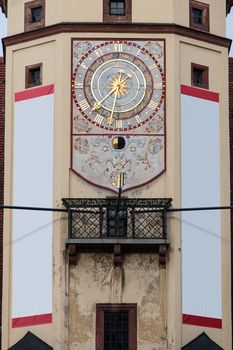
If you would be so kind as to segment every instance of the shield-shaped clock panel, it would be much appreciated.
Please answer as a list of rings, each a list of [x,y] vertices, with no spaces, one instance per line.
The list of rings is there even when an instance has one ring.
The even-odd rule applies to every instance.
[[[103,187],[113,191],[117,191],[117,179],[122,172],[124,176],[124,190],[140,186],[151,181],[165,170],[165,59],[164,55],[165,47],[165,40],[147,40],[143,41],[127,40],[106,41],[102,40],[89,41],[85,40],[73,40],[72,55],[73,64],[72,71],[72,168],[78,175],[97,186]]]

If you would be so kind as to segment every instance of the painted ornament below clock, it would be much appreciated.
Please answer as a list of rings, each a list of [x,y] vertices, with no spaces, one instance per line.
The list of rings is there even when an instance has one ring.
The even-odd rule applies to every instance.
[[[164,40],[136,41],[101,41],[73,40],[72,92],[72,168],[75,173],[94,185],[118,192],[118,180],[120,174],[124,173],[124,191],[146,184],[154,179],[165,171],[165,75]]]

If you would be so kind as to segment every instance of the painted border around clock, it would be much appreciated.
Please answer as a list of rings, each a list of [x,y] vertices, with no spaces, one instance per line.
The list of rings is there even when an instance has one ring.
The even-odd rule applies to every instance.
[[[118,193],[118,191],[105,186],[99,185],[96,183],[89,180],[80,174],[72,168],[73,152],[72,142],[73,130],[73,98],[72,89],[73,67],[73,42],[77,40],[104,41],[126,41],[124,40],[131,41],[137,41],[135,40],[148,41],[155,40],[164,42],[164,79],[167,84],[166,73],[166,38],[134,38],[136,37],[130,38],[115,38],[109,37],[111,38],[100,37],[96,38],[86,37],[77,37],[79,38],[71,37],[71,59],[70,82],[70,113],[71,117],[70,130],[70,171],[86,182],[96,187],[101,188],[116,194]],[[166,125],[166,85],[165,83],[164,93],[164,153],[164,169],[158,174],[154,177],[147,181],[138,185],[130,187],[126,189],[122,189],[122,193],[147,185],[166,172],[167,152],[167,148]],[[141,135],[142,136],[148,136],[148,134],[126,134],[129,136]],[[122,133],[119,132],[116,134],[121,137]],[[114,132],[110,135],[114,137]],[[109,136],[106,133],[105,136]]]
[[[163,94],[162,92],[161,97],[158,106],[154,111],[147,119],[142,121],[139,125],[135,125],[131,127],[127,128],[116,128],[106,127],[93,122],[82,110],[80,107],[79,103],[76,98],[74,90],[75,90],[74,86],[71,84],[72,93],[74,97],[74,101],[81,114],[82,114],[84,118],[94,125],[105,130],[111,131],[115,131],[120,133],[127,132],[127,133],[136,129],[140,127],[145,124],[154,117],[155,117],[157,113],[160,109],[165,99],[165,93]],[[165,87],[165,88],[161,90],[165,92],[166,85],[166,81],[164,71],[165,71],[161,66],[157,59],[154,59],[148,50],[146,50],[148,55],[152,57],[153,61],[155,61],[162,78],[162,83]],[[74,70],[71,71],[73,72],[71,81],[72,83],[74,79],[75,81],[75,77],[79,68],[79,67],[76,66]],[[129,41],[126,37],[125,39],[119,39],[116,41],[123,41],[127,43]],[[111,40],[106,42],[109,44],[111,44],[115,41],[110,39]],[[80,62],[83,62],[86,57],[82,56]],[[95,50],[93,48],[90,52]],[[102,45],[104,47],[106,43]],[[73,51],[72,53],[72,58],[73,56]],[[150,94],[153,95],[153,92]],[[149,39],[147,40],[151,40],[153,39]],[[155,39],[158,40],[160,39]],[[165,47],[165,42],[164,45]],[[72,47],[73,49],[73,44]],[[87,96],[86,99],[87,101]]]

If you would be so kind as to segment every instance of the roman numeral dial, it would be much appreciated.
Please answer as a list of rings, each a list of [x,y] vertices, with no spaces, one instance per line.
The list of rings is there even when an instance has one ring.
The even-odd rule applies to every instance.
[[[85,111],[90,108],[90,106],[85,98],[84,100],[80,101],[79,100],[79,104],[82,110]]]
[[[157,42],[149,41],[129,41],[125,40],[97,41],[90,42],[80,41],[78,45],[79,50],[83,52],[77,57],[77,49],[75,54],[77,64],[74,69],[73,80],[73,91],[74,101],[83,117],[90,123],[94,124],[95,128],[100,128],[111,131],[124,131],[131,130],[142,127],[153,118],[163,104],[165,83],[163,72],[163,64],[156,59]],[[144,133],[145,129],[140,130]],[[161,48],[164,44],[161,42]]]

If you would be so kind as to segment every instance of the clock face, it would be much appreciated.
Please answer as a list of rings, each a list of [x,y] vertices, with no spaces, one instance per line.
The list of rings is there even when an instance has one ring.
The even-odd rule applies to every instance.
[[[84,51],[74,70],[72,84],[73,99],[80,113],[90,122],[99,127],[109,130],[117,130],[121,131],[131,130],[139,127],[146,123],[157,114],[160,108],[164,98],[165,83],[163,74],[163,70],[155,55],[153,55],[144,47],[134,42],[123,41],[121,42],[105,42]]]

